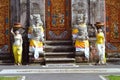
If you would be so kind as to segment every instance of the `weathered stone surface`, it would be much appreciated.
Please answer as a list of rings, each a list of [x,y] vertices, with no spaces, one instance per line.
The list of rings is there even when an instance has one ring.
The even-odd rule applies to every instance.
[[[89,14],[90,16],[89,19],[90,17],[90,22],[91,24],[95,24],[97,22],[105,22],[105,0],[90,0],[90,5],[89,12],[90,10]]]
[[[45,21],[45,0],[30,0],[30,14],[40,14],[41,16],[41,18],[44,24]]]
[[[27,9],[28,4],[27,6],[27,0],[20,0],[20,22],[24,28],[27,24],[26,20],[27,22],[27,16],[28,18],[27,13],[28,10]]]
[[[88,5],[87,1],[89,0],[72,0],[72,5],[71,3],[72,7],[72,24],[76,24],[76,19],[78,14],[84,14],[85,15],[87,19],[86,18],[86,22],[89,22],[87,21],[88,19],[87,15],[88,17]]]

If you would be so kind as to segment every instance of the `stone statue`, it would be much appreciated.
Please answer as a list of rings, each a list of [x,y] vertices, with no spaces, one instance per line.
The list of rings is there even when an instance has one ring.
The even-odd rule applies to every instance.
[[[34,15],[30,15],[31,21],[31,27],[30,25],[28,33],[28,37],[30,40],[30,44],[29,51],[34,53],[34,57],[35,59],[39,59],[39,54],[42,53],[43,55],[43,48],[44,34],[43,24],[41,19],[40,14],[32,14]]]
[[[30,15],[31,21],[31,26],[29,27],[30,33],[28,37],[34,39],[32,38],[37,39],[38,39],[42,41],[44,41],[44,35],[43,24],[41,18],[39,14],[32,14],[34,15]]]
[[[82,14],[78,14],[76,18],[76,23],[73,27],[72,33],[73,39],[73,40],[77,38],[77,39],[82,40],[83,40],[88,37],[88,33],[87,28],[85,15],[81,13]]]
[[[81,38],[81,40],[85,39],[83,38],[88,35],[87,30],[87,26],[85,22],[86,22],[85,19],[86,21],[85,16],[85,15],[81,13],[82,14],[77,14],[76,20],[76,24],[73,26],[72,33],[73,42],[74,41],[77,39],[75,38],[79,38],[79,41]],[[83,36],[83,34],[84,34],[84,35]],[[78,37],[78,36],[79,36],[80,37]]]
[[[87,30],[86,19],[85,15],[81,13],[82,14],[78,14],[76,18],[77,31],[76,35],[77,35],[75,42],[76,56],[83,54],[85,54],[85,58],[89,61],[89,47],[88,34]]]

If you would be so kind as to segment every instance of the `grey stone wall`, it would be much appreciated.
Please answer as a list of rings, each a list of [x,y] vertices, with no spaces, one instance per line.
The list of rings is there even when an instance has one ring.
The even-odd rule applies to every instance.
[[[20,22],[23,26],[24,27],[28,26],[27,25],[27,21],[28,23],[27,18],[29,14],[26,14],[28,13],[26,12],[30,10],[27,10],[27,6],[28,8],[27,0],[20,0]]]
[[[90,22],[91,24],[95,24],[97,22],[105,22],[105,0],[90,0]]]
[[[76,23],[75,21],[76,17],[77,14],[82,13],[86,15],[86,20],[87,18],[86,23],[93,24],[95,24],[97,22],[105,22],[105,0],[72,0],[72,5],[71,3],[72,7],[72,25]]]
[[[29,6],[27,1],[29,0],[11,0],[10,5],[11,3],[10,8],[11,19],[10,17],[11,20],[11,24],[10,22],[11,27],[13,27],[14,23],[19,22],[20,22],[25,29],[23,31],[22,28],[20,32],[22,33],[26,32],[27,34],[27,29],[29,22],[28,16],[29,17],[28,11],[29,13],[28,6]],[[26,31],[25,32],[25,30],[26,30]]]
[[[45,24],[45,0],[30,0],[30,14],[40,14],[41,18],[43,23]]]
[[[10,8],[11,20],[11,25],[12,27],[15,22],[19,22],[20,20],[20,5],[19,0],[9,0],[11,1],[10,4]]]
[[[44,24],[45,18],[45,0],[16,0],[11,0],[11,25],[12,25],[16,22],[22,22],[20,23],[24,26],[23,27],[27,26],[25,25],[28,24],[28,20],[27,22],[28,17],[29,17],[31,16],[27,16],[30,14],[40,14],[43,22]],[[30,13],[28,15],[28,13],[30,10]],[[30,2],[28,3],[27,1],[28,1]],[[28,11],[28,7],[29,9]]]
[[[10,12],[11,16],[11,28],[15,22],[20,22],[24,28],[25,26],[26,28],[27,21],[26,23],[27,19],[27,8],[28,4],[27,6],[27,0],[11,0],[11,4],[10,2],[11,6],[10,5],[11,10]]]
[[[105,0],[78,0],[72,0],[71,6],[72,6],[71,10],[72,14],[72,23],[71,23],[72,25],[76,23],[75,18],[76,20],[76,15],[80,13],[82,13],[86,15],[86,22],[91,24],[95,24],[97,22],[105,22]],[[18,22],[20,21],[24,27],[26,25],[27,13],[27,6],[28,6],[27,2],[28,0],[11,0],[11,24],[15,23],[13,22]],[[36,13],[40,14],[43,22],[45,25],[45,0],[29,0],[30,1],[29,5],[30,3],[30,14],[35,14],[33,13],[37,14]],[[90,5],[89,2],[89,1],[90,1]]]
[[[86,17],[86,23],[88,23],[88,0],[72,0],[72,5],[71,3],[72,7],[72,27],[74,23],[75,24],[76,24],[76,20],[77,14],[84,14]]]
[[[85,15],[86,17],[86,24],[90,24],[88,26],[88,33],[95,34],[93,33],[91,33],[91,28],[92,30],[92,32],[94,32],[93,28],[91,27],[94,26],[95,23],[98,22],[104,22],[105,24],[105,0],[72,0],[72,5],[71,3],[72,8],[71,12],[72,10],[72,28],[76,23],[77,25],[76,20],[77,14],[81,14],[81,13]]]

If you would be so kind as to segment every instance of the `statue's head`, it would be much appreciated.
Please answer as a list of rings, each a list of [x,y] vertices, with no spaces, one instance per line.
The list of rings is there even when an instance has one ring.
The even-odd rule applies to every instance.
[[[32,14],[34,15],[30,15],[31,21],[31,25],[41,25],[42,26],[43,25],[40,14]]]
[[[85,15],[81,13],[79,15],[78,13],[76,18],[77,24],[84,23],[85,23]]]

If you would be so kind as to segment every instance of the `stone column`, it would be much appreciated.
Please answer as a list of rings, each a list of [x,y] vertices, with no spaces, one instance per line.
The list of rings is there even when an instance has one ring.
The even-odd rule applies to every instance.
[[[23,41],[23,51],[22,62],[23,64],[27,64],[29,61],[28,62],[29,55],[28,57],[29,49],[29,42],[27,41],[29,41],[27,36],[29,24],[31,24],[29,22],[29,18],[30,14],[29,16],[30,12],[30,4],[29,0],[19,0],[20,2],[20,6],[19,4],[20,8],[19,13],[20,18],[20,22],[22,25],[24,29],[21,29],[20,32],[22,33]]]
[[[97,22],[105,22],[105,0],[90,0],[90,24],[95,24]]]
[[[30,0],[30,14],[40,14],[43,24],[45,25],[45,0]]]
[[[10,13],[11,11],[11,25],[12,27],[15,22],[19,22],[20,20],[20,0],[11,0],[10,6],[11,5],[10,7],[11,9]]]
[[[72,5],[71,3],[72,7],[72,26],[77,23],[76,22],[75,20],[77,16],[75,15],[80,14],[84,14],[86,17],[86,23],[88,23],[88,0],[72,0]]]
[[[30,11],[27,9],[29,5],[27,4],[27,0],[20,0],[20,22],[23,26],[24,28],[27,24],[27,18],[29,14],[30,13],[26,13]]]

